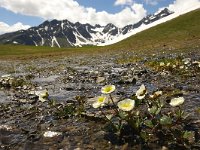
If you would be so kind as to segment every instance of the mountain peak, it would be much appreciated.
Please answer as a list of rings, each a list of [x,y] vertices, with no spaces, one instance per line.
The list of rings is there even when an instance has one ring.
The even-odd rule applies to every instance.
[[[107,24],[106,26],[102,26],[98,24],[93,26],[87,23],[83,24],[79,22],[73,23],[67,20],[56,20],[56,19],[49,21],[50,20],[45,21],[41,24],[39,26],[30,28],[27,30],[10,33],[0,36],[0,44],[16,44],[33,45],[37,46],[66,47],[76,46],[89,45],[99,45],[117,38],[120,36],[123,36],[129,33],[143,25],[147,25],[152,23],[158,20],[171,14],[171,12],[166,8],[155,14],[147,16],[135,24],[128,25],[122,28],[118,28],[118,27],[111,23]]]

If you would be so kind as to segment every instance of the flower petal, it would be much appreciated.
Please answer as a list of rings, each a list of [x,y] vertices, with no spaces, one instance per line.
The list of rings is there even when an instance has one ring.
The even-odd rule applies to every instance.
[[[102,105],[100,103],[96,102],[92,104],[93,108],[95,108],[95,109],[100,107]]]
[[[169,104],[174,107],[178,106],[184,103],[185,99],[182,97],[177,97],[179,98],[175,98],[171,99],[170,103]]]
[[[105,96],[98,96],[96,100],[96,102],[94,102],[92,106],[94,107],[92,108],[99,108],[99,107],[104,105],[105,102],[106,104],[107,97]]]
[[[147,92],[146,87],[145,88],[144,84],[142,84],[139,89],[139,90],[136,91],[136,95],[138,99],[143,99],[145,96]]]
[[[128,111],[132,110],[135,106],[135,101],[130,99],[126,99],[124,100],[123,100],[119,102],[118,102],[117,106],[118,104],[118,108],[124,111]]]
[[[102,86],[101,92],[104,94],[109,94],[115,91],[115,85],[107,85],[103,87]]]

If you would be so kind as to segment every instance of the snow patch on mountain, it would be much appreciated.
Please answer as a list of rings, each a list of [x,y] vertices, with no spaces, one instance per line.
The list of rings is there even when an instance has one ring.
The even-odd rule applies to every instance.
[[[143,24],[139,27],[130,31],[126,34],[124,35],[120,34],[120,35],[115,37],[113,40],[108,40],[104,42],[106,43],[101,43],[96,46],[104,46],[113,44],[119,42],[123,40],[140,32],[155,26],[168,21],[173,19],[179,16],[189,12],[193,10],[195,10],[199,8],[200,8],[200,6],[192,6],[188,9],[182,10],[183,11],[176,12],[170,15],[160,19],[150,24],[144,25],[146,24]],[[151,16],[150,19],[154,19],[155,17],[156,16]],[[161,14],[162,17],[165,14]],[[158,14],[158,12],[155,13]],[[146,20],[145,21],[146,23]]]
[[[152,15],[147,16],[135,24],[131,24],[121,28],[116,27],[115,25],[110,23],[105,26],[97,25],[93,26],[89,24],[73,23],[67,20],[63,20],[59,21],[59,20],[46,21],[36,27],[32,27],[26,30],[22,30],[15,32],[0,35],[0,44],[18,44],[29,45],[40,46],[63,47],[70,47],[75,46],[80,47],[86,45],[92,45],[103,46],[113,44],[129,37],[137,33],[167,21],[187,12],[195,9],[200,8],[199,6],[192,6],[190,9],[177,12],[174,13],[169,10],[165,8],[159,11]]]

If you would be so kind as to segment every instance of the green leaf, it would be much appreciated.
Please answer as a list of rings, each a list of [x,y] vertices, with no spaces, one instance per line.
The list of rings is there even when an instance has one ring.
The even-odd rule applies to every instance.
[[[163,125],[168,125],[172,124],[172,119],[169,117],[165,115],[161,117],[160,120],[160,124]]]
[[[155,113],[157,116],[160,112],[161,110],[160,106]]]
[[[106,115],[106,118],[109,120],[111,120],[114,115],[112,114],[108,114],[110,115]]]
[[[149,134],[144,131],[141,131],[140,134],[141,138],[146,142],[149,140]]]
[[[195,135],[193,131],[185,131],[183,135],[183,138],[188,140],[189,143],[193,143],[195,140]]]
[[[165,105],[163,101],[159,101],[158,106],[161,108]]]
[[[153,106],[147,110],[152,114],[155,114],[156,115],[160,113],[161,109],[159,106],[159,108],[156,106]]]
[[[128,114],[122,111],[119,112],[119,117],[122,119],[126,119],[127,115]]]
[[[151,120],[145,120],[144,123],[147,127],[151,128],[155,127],[154,126]]]
[[[156,107],[158,106],[153,106],[147,110],[152,114],[155,114],[158,108]]]

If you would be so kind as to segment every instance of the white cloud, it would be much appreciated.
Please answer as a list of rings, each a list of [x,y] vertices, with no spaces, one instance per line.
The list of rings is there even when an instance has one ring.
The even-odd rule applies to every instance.
[[[118,5],[129,5],[133,4],[133,0],[116,0],[114,4],[117,6]]]
[[[81,6],[79,3],[74,0],[53,0],[49,1],[45,0],[0,0],[0,7],[1,7],[5,8],[13,12],[25,15],[34,16],[40,17],[46,20],[47,19],[57,19],[61,20],[63,19],[67,19],[72,22],[76,22],[78,21],[82,23],[98,24],[105,25],[108,23],[112,23],[119,27],[122,27],[128,24],[132,24],[137,22],[141,19],[146,16],[146,12],[147,13],[142,4],[132,3],[131,5],[127,6],[120,11],[120,12],[113,14],[103,11],[98,12],[95,8]],[[133,1],[131,0],[122,0],[121,3],[124,2],[129,3]]]
[[[152,5],[153,6],[157,5],[160,0],[144,0],[147,5]]]
[[[169,8],[169,10],[173,11],[178,13],[181,12],[185,11],[190,10],[195,7],[198,8],[200,8],[200,0],[175,0],[172,5],[171,3],[168,8]]]
[[[23,24],[19,22],[10,26],[7,24],[3,22],[0,22],[0,34],[3,34],[4,33],[17,31],[23,29],[27,29],[31,27],[28,25],[23,25]]]

